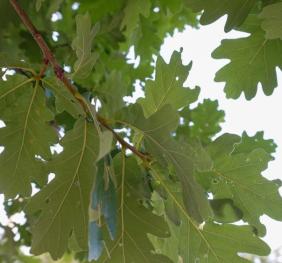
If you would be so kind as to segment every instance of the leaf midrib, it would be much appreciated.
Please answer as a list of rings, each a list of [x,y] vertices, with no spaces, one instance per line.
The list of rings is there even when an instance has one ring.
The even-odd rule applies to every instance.
[[[64,196],[62,201],[59,206],[48,227],[46,229],[44,234],[42,234],[41,239],[36,243],[40,244],[43,239],[44,239],[46,234],[48,233],[56,218],[61,210],[68,195],[75,182],[75,181],[78,176],[78,172],[84,155],[86,146],[87,136],[87,122],[88,121],[84,120],[84,127],[83,136],[84,134],[82,148],[80,156],[78,162],[77,167],[74,174],[73,178]],[[81,192],[81,189],[80,190]]]

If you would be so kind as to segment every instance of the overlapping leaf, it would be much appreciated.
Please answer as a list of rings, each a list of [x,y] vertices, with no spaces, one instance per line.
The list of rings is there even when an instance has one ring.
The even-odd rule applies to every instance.
[[[130,109],[132,116],[128,112],[125,122],[129,123],[135,129],[139,131],[144,137],[145,147],[146,151],[153,155],[156,160],[167,170],[169,162],[173,166],[178,177],[182,184],[183,189],[183,195],[185,206],[187,210],[193,218],[200,222],[201,222],[210,215],[210,210],[208,202],[201,187],[194,179],[193,174],[194,169],[191,148],[187,145],[178,143],[171,138],[170,134],[174,131],[178,124],[178,115],[174,112],[168,104],[149,118],[145,119],[139,107],[137,107]]]
[[[41,7],[45,0],[36,0],[36,5],[35,6],[37,11],[39,11]]]
[[[260,26],[260,21],[257,19],[250,19],[249,24],[245,25],[251,35],[245,38],[223,40],[220,47],[217,48],[212,54],[214,58],[221,59],[225,58],[230,60],[230,62],[217,72],[215,79],[217,81],[226,82],[224,91],[225,91],[227,97],[237,99],[244,91],[246,99],[251,99],[256,95],[258,83],[261,83],[263,90],[266,95],[271,95],[274,89],[277,85],[276,67],[282,68],[282,40],[265,40],[264,33]]]
[[[3,120],[6,126],[0,129],[0,145],[5,147],[4,151],[0,156],[0,164],[1,168],[0,175],[0,191],[5,193],[6,197],[13,197],[19,194],[28,197],[31,193],[31,181],[35,181],[40,184],[46,181],[46,177],[43,170],[43,164],[39,159],[49,160],[51,156],[50,146],[56,142],[56,136],[54,130],[48,123],[53,117],[52,113],[47,109],[43,91],[38,82],[32,82],[32,79],[27,79],[23,77],[15,76],[8,78],[8,81],[1,80],[0,85],[0,119]]]
[[[280,38],[282,41],[282,15],[281,17],[282,11],[282,3],[280,2],[274,4],[266,6],[261,13],[260,16],[263,20],[261,27],[265,30],[267,39],[273,39]]]
[[[99,29],[98,24],[91,29],[91,18],[88,13],[84,15],[77,15],[76,20],[77,29],[77,33],[76,37],[73,41],[72,48],[76,50],[77,60],[74,65],[74,70],[73,77],[81,79],[88,77],[98,57],[98,54],[92,51],[93,40]]]
[[[146,235],[149,233],[155,236],[166,237],[169,235],[167,226],[164,221],[163,217],[153,214],[151,208],[145,208],[142,202],[143,197],[138,190],[144,188],[144,174],[143,177],[136,161],[132,158],[127,158],[126,163],[124,168],[119,154],[115,159],[116,178],[118,183],[117,188],[119,208],[116,212],[118,220],[117,231],[117,236],[113,241],[107,238],[108,233],[104,233],[104,237],[101,238],[101,230],[95,232],[101,242],[106,241],[104,252],[97,262],[107,262],[126,263],[132,262],[141,263],[146,262],[159,263],[172,262],[164,256],[154,253],[154,248]]]
[[[56,99],[56,109],[58,113],[60,113],[64,111],[66,111],[75,118],[78,118],[86,115],[82,107],[77,101],[73,95],[65,88],[61,82],[54,78],[46,78],[42,80],[43,84],[46,88],[51,90]]]
[[[10,3],[7,1],[1,1],[0,6],[0,21],[1,27],[0,32],[1,38],[2,38],[5,31],[9,26],[10,22],[11,23],[18,25],[19,24],[19,20],[17,18],[16,14],[12,8],[11,7]],[[26,3],[23,4],[26,5]]]
[[[30,73],[34,73],[34,71],[38,66],[39,65],[30,64],[24,61],[20,61],[16,59],[15,59],[8,54],[4,52],[5,53],[0,53],[0,66],[2,69],[6,68],[15,70],[23,70]]]
[[[248,99],[255,95],[258,82],[262,85],[266,94],[270,94],[277,84],[275,70],[277,66],[281,68],[281,31],[276,24],[280,25],[280,3],[266,6],[261,14],[262,22],[256,19],[246,23],[246,17],[258,7],[279,1],[240,0],[229,1],[225,0],[147,1],[138,0],[82,1],[73,5],[73,1],[56,0],[52,1],[37,0],[23,4],[25,9],[46,40],[60,63],[73,66],[74,54],[70,50],[69,39],[73,39],[74,14],[79,14],[76,19],[77,33],[72,45],[77,56],[72,75],[79,96],[91,100],[95,95],[103,103],[99,112],[113,128],[129,127],[132,131],[127,135],[139,150],[148,154],[154,162],[137,163],[133,156],[125,157],[125,169],[119,157],[114,158],[116,174],[109,172],[109,162],[100,170],[92,196],[92,212],[89,225],[88,209],[90,204],[92,184],[96,175],[95,162],[104,163],[114,145],[111,131],[98,133],[93,124],[86,121],[86,115],[79,103],[53,78],[45,77],[39,81],[13,77],[0,84],[0,120],[4,120],[6,126],[0,129],[0,146],[4,146],[4,152],[0,154],[0,191],[4,191],[7,197],[30,194],[30,182],[34,180],[43,186],[27,207],[33,235],[32,252],[38,254],[49,250],[54,259],[60,257],[68,247],[89,252],[90,259],[96,259],[103,253],[98,262],[190,262],[248,262],[237,254],[243,252],[264,255],[269,252],[267,247],[255,234],[265,234],[259,218],[264,212],[273,218],[281,220],[281,199],[278,193],[278,181],[270,181],[261,176],[275,149],[273,141],[264,139],[261,132],[252,137],[244,133],[241,139],[234,135],[223,136],[210,146],[213,137],[219,130],[219,123],[223,117],[216,104],[204,102],[191,111],[187,106],[198,98],[199,89],[182,88],[191,66],[182,66],[180,53],[174,52],[168,65],[161,57],[157,61],[155,80],[147,80],[144,99],[139,100],[142,107],[129,105],[126,117],[117,118],[118,125],[114,126],[113,115],[125,105],[121,98],[132,91],[132,84],[137,78],[142,81],[153,72],[149,66],[153,54],[157,53],[164,35],[172,32],[176,28],[183,29],[185,24],[197,25],[196,15],[190,8],[197,12],[202,11],[201,22],[206,25],[227,14],[226,31],[239,27],[252,35],[243,39],[224,41],[222,46],[214,53],[217,58],[227,58],[232,61],[217,74],[217,80],[226,82],[227,97],[237,98],[243,91]],[[38,52],[28,52],[35,50],[36,43],[23,27],[16,27],[19,21],[14,18],[16,14],[7,1],[0,2],[0,26],[0,50],[13,50],[8,57],[0,55],[0,67],[11,67],[24,75],[37,75],[41,67],[30,68],[25,57],[38,61],[42,59]],[[48,124],[50,120],[56,125],[65,127],[66,135],[61,143],[64,149],[62,153],[53,155],[54,159],[50,161],[50,146],[57,141],[54,132]],[[164,221],[163,215],[157,216],[151,206],[151,193],[155,189],[161,196],[169,228]],[[127,48],[132,45],[141,59],[137,68],[127,64],[126,55]],[[62,20],[54,23],[50,21],[50,13],[61,11]],[[241,219],[252,226],[246,227],[225,224]],[[177,112],[183,108],[182,113],[185,129],[177,129],[179,118]],[[36,4],[49,17],[33,15]],[[55,172],[55,179],[45,186],[48,172]],[[100,34],[96,37],[97,27],[92,28],[91,20],[101,24]],[[59,41],[53,41],[48,32],[59,32]],[[9,59],[12,54],[20,55],[19,63]],[[148,233],[152,233],[155,247],[148,240]],[[204,189],[213,193],[214,200],[209,199]],[[101,59],[93,71],[98,51]],[[80,15],[88,10],[92,15]],[[55,117],[49,112],[48,107],[55,113]],[[153,173],[145,171],[143,165]],[[210,203],[215,216],[211,214]],[[121,151],[118,147],[113,152]],[[95,36],[95,53],[93,40]]]
[[[88,256],[89,260],[96,260],[100,257],[102,253],[104,248],[102,231],[99,222],[103,216],[108,228],[109,234],[112,241],[116,238],[117,230],[117,197],[116,188],[114,183],[115,177],[111,163],[112,161],[110,156],[106,156],[105,158],[101,160],[98,164],[98,169],[94,188],[91,195],[90,220],[89,227],[89,249]]]
[[[233,1],[225,0],[188,0],[186,4],[196,12],[204,11],[202,15],[200,20],[201,24],[206,25],[211,23],[215,21],[222,16],[227,14],[228,16],[225,27],[225,31],[227,32],[236,27],[240,26],[245,20],[257,1],[258,0],[237,0]]]
[[[103,0],[98,0],[94,1],[81,1],[80,4],[80,8],[81,12],[89,12],[92,18],[95,22],[101,20],[110,14],[112,15],[121,11],[122,7],[124,6],[125,0],[115,1],[117,0],[109,0],[106,2]]]
[[[273,159],[273,153],[275,153],[277,146],[273,140],[271,139],[264,139],[264,131],[259,131],[261,132],[257,132],[254,136],[250,136],[245,132],[243,132],[240,143],[238,143],[234,145],[234,149],[231,154],[244,153],[249,153],[256,149],[260,148],[264,150]]]
[[[259,235],[265,235],[265,227],[260,223],[259,219],[261,215],[265,214],[277,220],[282,220],[282,199],[278,191],[279,186],[275,181],[271,181],[262,176],[261,172],[267,168],[268,162],[272,159],[270,155],[262,149],[258,149],[250,150],[250,152],[229,154],[220,153],[223,148],[222,140],[228,141],[232,135],[225,134],[211,145],[209,147],[212,158],[214,162],[214,166],[212,172],[206,175],[210,182],[210,189],[214,195],[214,198],[219,199],[228,198],[233,200],[236,207],[238,207],[243,213],[243,219],[257,228]],[[219,153],[215,156],[213,156],[213,152]],[[240,146],[237,148],[245,148]]]
[[[234,204],[233,200],[226,198],[221,198],[219,199],[211,199],[210,202],[214,215],[214,221],[221,223],[233,223],[238,221],[242,219],[243,215],[242,211],[237,207]]]
[[[107,116],[111,116],[117,111],[121,109],[125,104],[124,100],[123,102],[123,97],[126,96],[127,91],[127,87],[125,85],[124,78],[121,71],[112,71],[109,75],[106,82],[97,89],[99,96],[104,103],[103,103],[101,111],[103,115]]]
[[[66,134],[61,143],[64,148],[63,152],[55,157],[49,165],[50,171],[55,173],[55,178],[51,182],[32,198],[26,210],[29,216],[41,210],[39,217],[34,223],[32,227],[32,232],[33,238],[31,251],[35,254],[40,254],[48,251],[54,259],[61,257],[67,248],[70,235],[74,237],[78,246],[82,250],[87,250],[88,244],[88,211],[90,199],[90,194],[95,176],[95,161],[98,156],[99,150],[99,139],[97,131],[93,124],[81,118],[77,122],[73,130]]]
[[[167,239],[163,239],[154,237],[150,237],[158,251],[166,255],[174,261],[172,262],[178,262],[180,256],[183,263],[198,262],[220,263],[233,262],[249,262],[249,261],[239,256],[238,253],[248,253],[260,255],[267,255],[269,252],[269,248],[264,242],[254,235],[250,226],[221,225],[212,223],[206,223],[202,226],[197,226],[187,213],[182,202],[179,187],[175,186],[172,181],[168,181],[157,169],[153,168],[152,173],[155,178],[164,188],[167,192],[169,198],[175,203],[178,210],[181,222],[179,226],[176,225],[171,222],[169,224],[171,233],[171,237]],[[160,207],[158,210],[161,211]]]
[[[165,104],[170,104],[172,108],[176,110],[189,104],[197,100],[199,93],[199,87],[192,90],[188,88],[183,88],[183,84],[187,77],[192,65],[191,63],[186,66],[182,65],[181,53],[175,51],[172,55],[169,64],[166,64],[164,60],[159,56],[157,61],[156,68],[156,75],[155,80],[148,80],[146,84],[145,93],[145,98],[138,100],[142,107],[146,118],[161,109]]]
[[[133,33],[138,26],[139,20],[139,16],[142,15],[146,17],[148,16],[150,12],[151,2],[148,0],[128,0],[124,9],[124,17],[121,24],[121,29],[125,29],[125,33],[128,38],[131,39]]]
[[[197,138],[201,140],[205,144],[209,143],[214,135],[215,135],[221,130],[220,123],[224,121],[224,113],[222,110],[218,110],[218,102],[209,100],[210,99],[204,99],[203,103],[199,103],[196,108],[192,109],[188,107],[184,108],[180,113],[180,115],[183,119],[183,123],[177,130],[177,134],[179,137],[190,138],[194,139]]]

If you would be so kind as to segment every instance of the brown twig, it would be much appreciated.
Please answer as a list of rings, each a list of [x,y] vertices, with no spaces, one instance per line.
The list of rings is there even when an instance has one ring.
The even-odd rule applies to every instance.
[[[44,66],[41,71],[39,77],[43,76],[49,63],[51,65],[57,78],[61,81],[68,90],[78,101],[84,109],[87,114],[88,112],[88,108],[85,102],[82,97],[78,92],[75,86],[71,82],[65,75],[63,69],[57,61],[51,50],[45,41],[40,33],[33,24],[30,19],[26,13],[21,7],[16,0],[10,0],[10,2],[13,7],[21,20],[33,37],[43,54],[44,60]],[[111,128],[103,118],[97,116],[98,122],[105,128],[111,131],[116,139],[122,146],[127,148],[132,151],[132,152],[143,160],[146,161],[150,160],[149,156],[139,151],[133,146],[128,143]]]
[[[43,54],[44,60],[49,63],[50,63],[54,70],[54,72],[58,79],[60,79],[64,84],[69,91],[75,96],[76,92],[77,93],[76,89],[67,78],[64,74],[64,70],[63,69],[57,61],[54,56],[52,52],[45,41],[40,33],[33,24],[29,18],[26,13],[21,7],[16,0],[10,0],[10,2],[13,7],[23,23],[31,34],[41,50]]]
[[[150,156],[137,150],[136,148],[128,143],[118,134],[110,127],[104,119],[99,116],[97,116],[97,118],[100,124],[104,127],[112,132],[116,139],[122,146],[130,150],[136,155],[142,159],[148,161],[152,160],[151,159]]]
[[[45,73],[48,68],[49,60],[48,59],[44,59],[43,67],[41,69],[39,74],[39,78],[42,78],[45,74]]]

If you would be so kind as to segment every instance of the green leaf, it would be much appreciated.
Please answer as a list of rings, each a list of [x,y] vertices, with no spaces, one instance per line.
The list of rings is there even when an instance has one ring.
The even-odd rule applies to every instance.
[[[211,199],[210,202],[212,208],[215,216],[214,218],[216,222],[225,223],[231,223],[239,221],[241,218],[242,220],[243,215],[242,211],[236,207],[231,199]]]
[[[254,21],[250,20],[250,26],[248,31],[251,35],[244,38],[223,40],[220,47],[215,50],[212,55],[214,58],[221,59],[225,58],[231,61],[216,73],[215,81],[226,82],[224,90],[228,98],[237,99],[244,91],[246,99],[250,100],[256,95],[258,83],[261,83],[263,90],[266,95],[271,95],[274,89],[277,85],[276,67],[282,68],[282,40],[267,40],[264,36],[264,32],[260,27],[260,21],[256,19]]]
[[[249,153],[258,148],[264,149],[263,150],[267,153],[268,153],[272,160],[274,159],[273,155],[271,154],[275,153],[277,146],[271,138],[267,140],[263,138],[264,136],[264,131],[259,131],[261,132],[257,132],[254,136],[250,136],[245,132],[244,131],[242,135],[241,142],[236,144],[235,145],[234,150],[231,154],[244,153]]]
[[[113,133],[111,131],[107,130],[105,131],[100,133],[100,149],[99,154],[97,160],[99,160],[107,154],[109,153],[112,147],[113,139]]]
[[[46,179],[43,168],[44,164],[40,159],[48,161],[51,157],[50,146],[55,143],[57,139],[54,130],[48,122],[53,119],[53,115],[46,107],[44,93],[38,82],[33,83],[33,79],[27,79],[23,77],[14,76],[8,78],[8,81],[1,80],[0,85],[0,119],[3,120],[6,126],[0,129],[0,145],[5,147],[4,151],[0,156],[0,164],[1,168],[0,175],[0,192],[4,192],[7,198],[13,197],[19,194],[23,196],[29,196],[31,193],[31,182],[34,181],[40,184],[44,183]]]
[[[282,15],[281,17],[282,11],[282,3],[280,2],[274,4],[266,6],[262,11],[259,17],[263,19],[263,21],[261,25],[263,29],[264,29],[266,33],[265,37],[268,39],[273,39],[280,38],[282,41]]]
[[[99,151],[99,137],[96,129],[93,123],[89,123],[84,119],[79,119],[75,125],[74,129],[68,132],[62,140],[61,144],[64,148],[63,152],[55,157],[49,164],[49,168],[51,172],[55,173],[55,178],[37,194],[31,198],[30,202],[27,206],[26,211],[30,216],[41,210],[39,217],[32,225],[32,253],[38,255],[48,251],[55,260],[63,255],[66,250],[71,233],[72,234],[81,250],[87,250],[88,244],[88,211],[90,199],[90,194],[96,171],[95,164]]]
[[[39,11],[42,5],[42,2],[43,4],[45,0],[36,0],[36,11]]]
[[[10,24],[19,25],[19,20],[17,19],[17,15],[13,9],[12,10],[10,2],[6,1],[1,1],[0,4],[0,23],[1,27],[0,30],[0,34],[1,38],[2,38]],[[26,5],[24,2],[23,5]],[[2,47],[1,48],[2,50]]]
[[[180,113],[180,116],[183,117],[183,123],[177,130],[177,136],[195,139],[196,138],[200,139],[203,144],[207,144],[207,143],[211,142],[212,137],[216,135],[221,130],[220,123],[224,121],[224,115],[225,117],[224,111],[218,109],[218,101],[213,101],[206,98],[203,102],[198,104],[196,108],[190,110],[189,107],[184,108]]]
[[[62,4],[64,0],[54,0],[51,2],[50,3],[48,10],[47,17],[50,17],[52,14],[60,9],[60,7]]]
[[[212,155],[213,147],[220,149],[221,147],[217,145],[217,141],[208,147],[212,150],[211,153],[211,157],[215,163],[211,173],[207,174],[206,180],[210,180],[210,190],[216,199],[221,199],[228,198],[233,200],[235,206],[239,208],[243,213],[243,220],[248,222],[252,225],[256,227],[259,235],[265,235],[265,227],[260,223],[259,219],[261,215],[265,214],[277,220],[282,220],[282,199],[278,191],[279,186],[275,181],[271,181],[262,176],[261,172],[267,168],[268,162],[272,159],[269,154],[262,149],[256,149],[247,153],[225,154],[219,154],[215,157]]]
[[[162,0],[160,4],[161,5],[165,6],[167,8],[173,13],[175,13],[181,10],[183,3],[181,0],[169,1],[171,0]]]
[[[90,222],[89,229],[89,249],[88,256],[89,260],[96,260],[100,257],[102,253],[104,248],[103,237],[100,221],[102,216],[103,216],[109,232],[111,240],[115,240],[117,233],[117,197],[116,188],[114,182],[115,176],[112,165],[112,158],[109,156],[107,156],[97,164],[98,168],[94,187],[91,196]]]
[[[109,0],[105,2],[104,0],[97,0],[95,1],[82,1],[80,2],[80,6],[81,12],[89,12],[93,21],[97,21],[101,20],[110,14],[112,15],[117,13],[121,10],[124,5],[126,0],[118,0],[120,1],[113,0]]]
[[[169,181],[154,168],[153,167],[152,173],[155,178],[164,188],[167,192],[168,196],[172,199],[178,209],[181,220],[181,224],[179,226],[175,225],[171,222],[169,223],[171,234],[171,238],[163,239],[155,237],[150,237],[158,252],[168,256],[175,262],[178,262],[179,256],[181,257],[183,263],[198,262],[220,263],[233,262],[249,262],[249,261],[239,256],[238,253],[248,253],[260,255],[267,255],[270,251],[269,247],[261,240],[253,234],[252,228],[248,226],[223,225],[207,222],[204,224],[199,226],[193,221],[187,213],[181,200],[181,193],[178,186]]]
[[[145,98],[140,99],[139,102],[141,104],[146,118],[150,116],[154,113],[161,109],[165,104],[170,104],[172,108],[176,110],[180,108],[188,105],[193,102],[197,100],[199,93],[199,87],[192,90],[188,88],[183,88],[183,84],[187,77],[190,70],[192,66],[192,63],[186,66],[182,65],[181,54],[182,53],[174,51],[171,57],[169,65],[168,63],[167,65],[160,55],[157,60],[156,69],[156,75],[155,80],[148,80],[146,83],[145,94]]]
[[[177,176],[181,182],[182,186],[185,191],[183,191],[183,197],[186,209],[194,219],[201,222],[212,214],[207,200],[201,187],[195,180],[193,176],[194,167],[191,149],[188,145],[178,143],[170,137],[171,132],[173,132],[177,126],[178,122],[178,115],[174,112],[169,105],[167,105],[147,119],[144,118],[140,108],[138,107],[131,109],[132,114],[132,118],[126,121],[143,135],[146,151],[153,155],[153,156],[164,169],[168,169],[168,163],[173,165]]]
[[[95,92],[98,92],[100,100],[101,98],[103,102],[101,112],[104,116],[108,116],[110,117],[116,112],[122,108],[125,104],[124,100],[123,102],[123,97],[127,95],[127,88],[125,84],[124,77],[121,71],[119,71],[113,70],[107,77],[107,79],[104,84],[95,89]]]
[[[0,67],[3,68],[7,68],[17,70],[15,69],[20,69],[26,71],[30,73],[34,73],[34,69],[38,67],[38,65],[32,65],[23,61],[20,61],[15,59],[6,53],[0,53]]]
[[[140,16],[139,21],[139,26],[134,33],[134,40],[133,38],[131,44],[134,45],[134,50],[136,54],[141,56],[141,65],[139,64],[138,68],[141,66],[146,67],[148,71],[150,68],[147,64],[151,62],[151,54],[152,54],[156,53],[160,46],[162,42],[162,38],[158,37],[156,26],[152,21],[150,18],[147,18],[141,15]]]
[[[118,200],[120,207],[117,211],[118,223],[117,230],[118,228],[117,238],[113,241],[104,236],[104,240],[106,240],[104,252],[97,262],[112,262],[121,263],[134,262],[139,263],[148,262],[152,263],[163,262],[171,262],[169,259],[161,255],[154,254],[154,248],[146,235],[149,233],[155,236],[166,237],[169,235],[167,226],[163,218],[163,217],[153,214],[151,209],[144,206],[142,202],[143,196],[140,196],[138,191],[136,190],[144,187],[144,178],[135,160],[131,157],[127,158],[125,166],[119,154],[114,160],[115,164],[116,178],[118,183],[117,187],[118,195]]]
[[[92,51],[93,40],[99,30],[99,25],[97,24],[91,29],[91,16],[87,13],[84,15],[80,15],[80,14],[76,16],[76,21],[77,31],[76,36],[72,43],[72,48],[76,51],[77,59],[74,65],[74,72],[72,76],[74,78],[84,79],[84,78],[88,77],[91,72],[94,65],[98,57],[98,53]]]
[[[139,16],[142,15],[146,17],[148,16],[150,12],[151,2],[148,0],[127,0],[126,7],[125,5],[124,12],[124,16],[121,25],[121,29],[125,29],[125,35],[130,39],[132,36],[132,34],[138,25],[139,21]]]
[[[240,143],[241,139],[240,136],[233,134],[225,133],[219,137],[211,144],[207,147],[208,152],[212,158],[212,159],[219,158],[224,155],[227,156],[234,151],[234,148],[236,143]]]
[[[203,10],[203,14],[202,14],[200,19],[200,23],[204,25],[210,24],[226,14],[228,16],[225,27],[225,33],[241,25],[247,17],[257,1],[258,0],[237,0],[233,1],[227,0],[187,0],[186,2],[188,7],[192,8],[195,12],[199,12]]]
[[[82,107],[77,101],[75,97],[68,91],[58,79],[50,77],[51,78],[44,78],[42,81],[44,86],[50,89],[54,95],[56,100],[56,109],[58,113],[62,113],[64,111],[68,112],[71,115],[75,118],[78,118],[86,115]]]

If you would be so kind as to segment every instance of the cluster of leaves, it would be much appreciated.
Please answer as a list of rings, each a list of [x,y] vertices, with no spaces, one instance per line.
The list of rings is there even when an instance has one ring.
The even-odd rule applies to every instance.
[[[0,82],[0,119],[3,124],[0,130],[0,192],[5,195],[5,209],[9,218],[20,210],[25,212],[27,220],[21,224],[10,223],[1,227],[3,231],[0,254],[1,262],[34,262],[38,260],[23,256],[19,248],[24,245],[31,246],[31,252],[37,256],[48,251],[54,260],[72,252],[80,262],[210,262],[248,262],[239,253],[267,255],[270,249],[261,239],[267,232],[260,219],[263,214],[282,221],[282,200],[279,194],[280,180],[270,181],[261,175],[273,158],[276,146],[272,140],[265,140],[262,131],[253,136],[228,134],[219,135],[220,123],[224,121],[224,112],[218,109],[218,101],[205,100],[193,106],[198,99],[200,88],[183,87],[193,64],[182,65],[181,52],[174,52],[168,64],[158,55],[154,65],[153,55],[157,55],[166,33],[172,33],[175,28],[182,30],[186,24],[197,27],[199,23],[208,24],[227,14],[225,30],[237,29],[249,33],[248,37],[223,41],[213,54],[213,58],[227,58],[231,61],[217,73],[215,80],[226,82],[225,90],[227,97],[236,98],[243,92],[248,100],[254,97],[259,82],[267,95],[271,94],[277,85],[275,68],[282,64],[281,1],[205,0],[129,0],[91,1],[53,0],[25,1],[22,6],[66,71],[66,75],[77,90],[71,94],[56,71],[47,67],[38,46],[13,9],[10,0],[0,2],[0,65],[3,70],[3,78]],[[131,105],[123,99],[132,94],[137,84],[144,90],[144,96]],[[138,63],[131,64],[127,56],[129,48],[133,48]],[[243,225],[236,224],[241,220]]]

